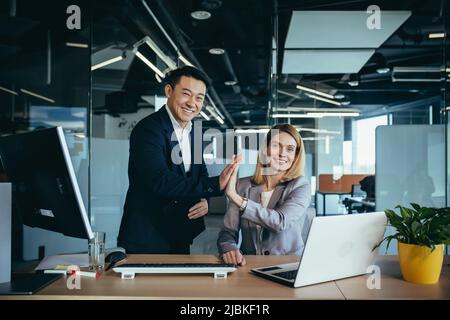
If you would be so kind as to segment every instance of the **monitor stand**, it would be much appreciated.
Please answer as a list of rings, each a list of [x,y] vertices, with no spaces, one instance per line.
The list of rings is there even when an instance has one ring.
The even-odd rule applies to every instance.
[[[0,295],[31,295],[42,289],[61,277],[62,277],[62,274],[54,274],[32,273],[20,273],[16,274],[14,273],[11,277],[11,282],[0,283]]]

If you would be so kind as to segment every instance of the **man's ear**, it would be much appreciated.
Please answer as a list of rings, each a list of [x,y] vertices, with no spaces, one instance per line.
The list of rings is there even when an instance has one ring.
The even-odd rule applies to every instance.
[[[165,87],[165,94],[168,99],[171,96],[173,92],[173,89],[171,85],[170,84],[166,84]]]

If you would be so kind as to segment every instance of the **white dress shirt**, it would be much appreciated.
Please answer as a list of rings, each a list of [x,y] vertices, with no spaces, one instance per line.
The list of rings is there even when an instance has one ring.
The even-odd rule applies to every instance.
[[[192,127],[192,123],[190,120],[187,125],[183,129],[172,114],[171,111],[167,105],[164,105],[168,113],[174,129],[177,138],[180,146],[184,168],[186,173],[190,171],[191,165],[191,157],[190,138],[190,134]]]

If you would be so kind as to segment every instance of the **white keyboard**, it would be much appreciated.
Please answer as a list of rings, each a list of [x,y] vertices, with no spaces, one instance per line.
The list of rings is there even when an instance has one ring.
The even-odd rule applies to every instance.
[[[121,273],[121,279],[133,279],[137,273],[156,274],[214,274],[214,278],[227,278],[227,274],[236,270],[235,266],[231,264],[205,263],[162,263],[142,264],[138,264],[122,264],[113,268],[113,271]]]

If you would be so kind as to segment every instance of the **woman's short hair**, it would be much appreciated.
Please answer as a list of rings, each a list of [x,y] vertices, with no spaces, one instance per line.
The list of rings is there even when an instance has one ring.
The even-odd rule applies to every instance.
[[[266,137],[265,142],[265,148],[268,150],[270,147],[271,140],[275,135],[279,133],[284,132],[288,134],[293,137],[297,144],[295,152],[295,157],[293,162],[290,168],[286,172],[281,181],[282,182],[286,182],[294,179],[304,175],[305,155],[304,146],[303,141],[298,131],[292,125],[288,124],[277,124],[271,128]],[[259,150],[259,154],[256,169],[254,174],[252,178],[252,181],[257,184],[261,184],[264,182],[263,175],[264,177],[263,170],[265,166],[261,160],[264,155],[263,152],[266,150]]]

